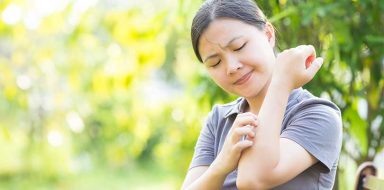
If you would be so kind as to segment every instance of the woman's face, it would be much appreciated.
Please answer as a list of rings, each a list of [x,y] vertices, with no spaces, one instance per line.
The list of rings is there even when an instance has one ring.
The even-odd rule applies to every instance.
[[[273,27],[268,23],[263,31],[260,30],[254,26],[245,23],[234,19],[218,19],[210,23],[199,39],[199,51],[204,64],[213,80],[222,88],[226,91],[244,97],[255,97],[264,89],[268,86],[272,73],[275,60],[273,49],[275,40]]]

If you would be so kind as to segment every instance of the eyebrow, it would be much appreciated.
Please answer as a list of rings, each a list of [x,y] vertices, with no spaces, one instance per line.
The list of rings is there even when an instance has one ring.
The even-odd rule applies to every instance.
[[[226,45],[222,48],[227,48],[232,42],[244,36],[238,36],[236,37],[235,37],[228,42],[227,45]],[[205,62],[209,59],[215,57],[219,55],[216,53],[214,54],[210,55],[203,61]]]

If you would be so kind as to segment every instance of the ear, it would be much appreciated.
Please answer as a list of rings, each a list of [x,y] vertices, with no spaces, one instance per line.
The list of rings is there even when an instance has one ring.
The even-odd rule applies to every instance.
[[[275,31],[273,25],[269,22],[267,22],[265,28],[265,33],[267,37],[268,41],[272,48],[276,47],[275,46]]]

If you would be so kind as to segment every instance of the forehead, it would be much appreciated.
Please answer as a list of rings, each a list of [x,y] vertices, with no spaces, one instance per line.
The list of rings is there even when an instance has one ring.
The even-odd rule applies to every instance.
[[[226,45],[225,43],[226,43],[235,37],[242,36],[247,36],[252,34],[256,31],[259,30],[254,26],[250,25],[238,20],[225,18],[220,18],[222,19],[217,19],[211,22],[207,28],[202,34],[199,40],[199,50],[202,52],[211,46],[222,46],[222,47]]]

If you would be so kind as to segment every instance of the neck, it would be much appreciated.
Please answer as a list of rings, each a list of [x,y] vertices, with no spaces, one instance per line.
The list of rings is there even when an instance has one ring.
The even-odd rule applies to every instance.
[[[245,98],[249,106],[246,110],[247,111],[251,112],[257,115],[258,114],[263,102],[267,92],[270,84],[270,79],[267,83],[255,97],[247,97]]]

